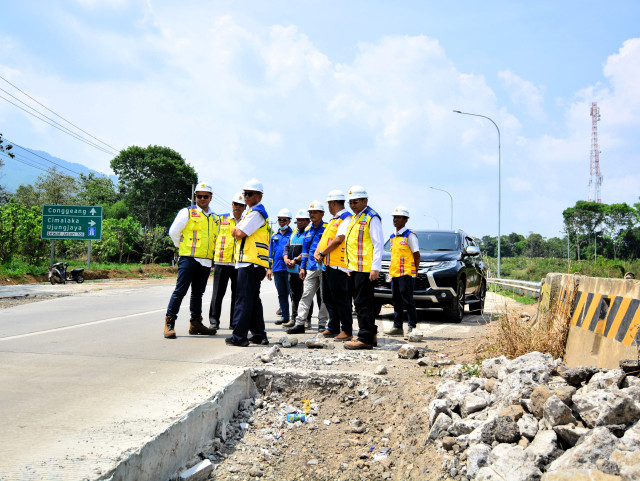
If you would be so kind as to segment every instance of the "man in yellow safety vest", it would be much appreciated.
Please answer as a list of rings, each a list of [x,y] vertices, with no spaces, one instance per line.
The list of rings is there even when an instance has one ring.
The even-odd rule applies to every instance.
[[[205,327],[202,323],[202,297],[205,291],[211,269],[216,239],[219,227],[218,217],[209,207],[213,191],[211,185],[200,181],[195,189],[196,205],[181,209],[174,220],[169,230],[169,235],[179,250],[178,275],[175,288],[168,305],[165,320],[164,337],[168,339],[176,339],[175,324],[182,301],[191,286],[190,312],[191,316],[190,321],[189,334],[215,335],[217,330]]]

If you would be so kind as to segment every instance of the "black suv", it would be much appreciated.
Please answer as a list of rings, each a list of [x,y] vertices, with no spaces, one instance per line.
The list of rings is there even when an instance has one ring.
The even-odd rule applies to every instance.
[[[418,269],[414,291],[414,299],[418,308],[426,308],[431,307],[442,308],[449,321],[458,323],[462,321],[465,304],[469,304],[469,310],[483,312],[485,303],[487,267],[483,261],[480,250],[474,239],[461,230],[446,230],[412,231],[418,236],[421,257],[420,268]],[[374,285],[375,299],[375,311],[377,316],[383,304],[392,302],[391,279],[389,275],[389,268],[391,256],[390,241],[386,241],[380,274]]]

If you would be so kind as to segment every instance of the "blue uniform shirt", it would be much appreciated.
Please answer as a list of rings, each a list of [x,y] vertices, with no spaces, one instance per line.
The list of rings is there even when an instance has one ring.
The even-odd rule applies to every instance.
[[[321,239],[323,233],[327,225],[325,222],[321,222],[316,228],[311,224],[305,233],[303,245],[301,268],[313,271],[320,269],[324,270],[324,266],[317,264],[314,258],[314,254]]]
[[[269,253],[269,260],[273,272],[288,270],[283,259],[285,245],[287,245],[292,234],[292,229],[288,226],[284,233],[279,230],[271,237]]]

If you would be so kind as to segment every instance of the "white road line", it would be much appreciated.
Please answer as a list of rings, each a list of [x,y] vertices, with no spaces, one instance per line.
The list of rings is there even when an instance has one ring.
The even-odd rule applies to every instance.
[[[80,328],[105,323],[149,314],[153,314],[161,312],[166,312],[166,308],[142,312],[134,314],[106,319],[69,326],[57,328],[34,332],[18,335],[0,338],[0,342],[5,341],[18,339],[56,332]]]

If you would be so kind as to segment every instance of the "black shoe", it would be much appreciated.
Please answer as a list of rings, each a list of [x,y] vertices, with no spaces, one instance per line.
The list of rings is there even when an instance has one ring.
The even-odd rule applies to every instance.
[[[275,321],[275,324],[278,325],[289,322],[289,319],[280,319]]]
[[[286,333],[289,334],[304,334],[305,332],[305,326],[303,325],[295,325],[295,326],[291,328],[286,330]]]
[[[264,346],[269,345],[268,337],[267,339],[266,337],[259,335],[255,335],[249,338],[250,344],[266,345]]]
[[[233,336],[225,339],[225,342],[227,345],[231,345],[239,347],[246,347],[250,345],[250,343],[248,339],[240,340],[241,341],[234,340]]]
[[[280,308],[276,311],[276,315],[281,315],[281,310]]]

